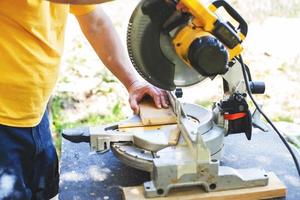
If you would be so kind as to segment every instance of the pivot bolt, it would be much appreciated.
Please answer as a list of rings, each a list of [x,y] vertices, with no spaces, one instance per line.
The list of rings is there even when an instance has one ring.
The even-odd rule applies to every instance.
[[[182,88],[176,88],[175,92],[175,96],[178,98],[182,98],[183,94]]]

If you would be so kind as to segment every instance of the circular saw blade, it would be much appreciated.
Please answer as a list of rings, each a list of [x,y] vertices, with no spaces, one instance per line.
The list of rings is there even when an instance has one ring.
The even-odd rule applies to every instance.
[[[174,7],[161,0],[142,0],[135,9],[130,19],[127,34],[127,44],[129,55],[133,65],[142,77],[152,84],[160,88],[168,90],[173,90],[177,87],[189,86],[197,83],[201,81],[205,78],[196,71],[181,60],[174,50],[172,43],[172,39],[169,34],[163,32],[163,25],[168,18],[177,10]]]

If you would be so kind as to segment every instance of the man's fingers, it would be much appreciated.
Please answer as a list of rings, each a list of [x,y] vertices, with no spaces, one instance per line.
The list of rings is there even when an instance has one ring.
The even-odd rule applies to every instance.
[[[162,108],[162,104],[161,99],[159,92],[157,92],[154,88],[150,88],[148,92],[147,92],[153,99],[155,104],[158,108]]]
[[[162,105],[160,96],[157,95],[153,97],[155,104],[158,108],[162,108]]]
[[[169,104],[169,102],[166,94],[164,93],[166,92],[161,92],[160,98],[161,98],[162,105],[164,108],[168,108]]]
[[[147,95],[151,96],[157,108],[167,108],[169,104],[169,102],[168,97],[166,92],[155,87],[149,84],[143,83],[137,83],[131,87],[130,88],[128,91],[130,96],[129,101],[131,108],[134,112],[136,114],[140,113],[139,112],[139,106],[138,104],[142,99],[145,95]]]
[[[133,110],[135,114],[138,114],[139,112],[139,108],[137,100],[134,98],[130,98],[129,101],[131,109]]]
[[[168,108],[169,103],[167,93],[164,91],[157,88],[155,88],[157,92],[159,95],[161,103],[163,108]]]

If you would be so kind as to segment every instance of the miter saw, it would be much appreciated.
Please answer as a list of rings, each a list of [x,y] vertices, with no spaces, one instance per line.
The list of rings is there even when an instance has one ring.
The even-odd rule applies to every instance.
[[[135,9],[131,17],[128,29],[127,41],[130,58],[137,71],[149,82],[158,87],[169,91],[170,107],[176,119],[171,123],[144,123],[138,115],[118,123],[97,127],[91,127],[89,131],[90,135],[80,134],[68,131],[63,133],[64,137],[74,142],[89,142],[92,150],[104,152],[110,149],[120,160],[128,165],[151,173],[151,181],[144,183],[145,197],[167,196],[171,188],[191,186],[202,186],[206,192],[268,185],[268,175],[261,169],[235,169],[220,165],[224,137],[232,134],[245,133],[247,139],[251,140],[252,126],[254,125],[265,131],[269,130],[259,119],[257,112],[251,113],[247,103],[247,93],[262,94],[265,89],[264,83],[252,81],[248,67],[244,64],[240,55],[243,49],[241,44],[247,34],[247,24],[241,16],[226,1],[216,0],[207,6],[199,0],[142,0]],[[180,87],[193,85],[207,78],[212,79],[218,75],[223,77],[224,97],[220,102],[214,104],[212,111],[198,105],[181,102],[182,91]],[[222,7],[234,22],[224,19],[217,13]]]

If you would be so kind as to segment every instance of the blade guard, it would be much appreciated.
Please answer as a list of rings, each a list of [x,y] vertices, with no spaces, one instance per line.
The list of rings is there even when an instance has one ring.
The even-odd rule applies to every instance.
[[[172,43],[172,39],[169,35],[169,33],[165,33],[163,28],[164,24],[176,11],[175,7],[161,0],[142,0],[135,9],[130,19],[127,34],[127,45],[130,58],[135,68],[143,78],[152,84],[160,88],[168,90],[173,90],[178,87],[193,85],[203,80],[206,77],[203,77],[181,60],[174,50]]]

